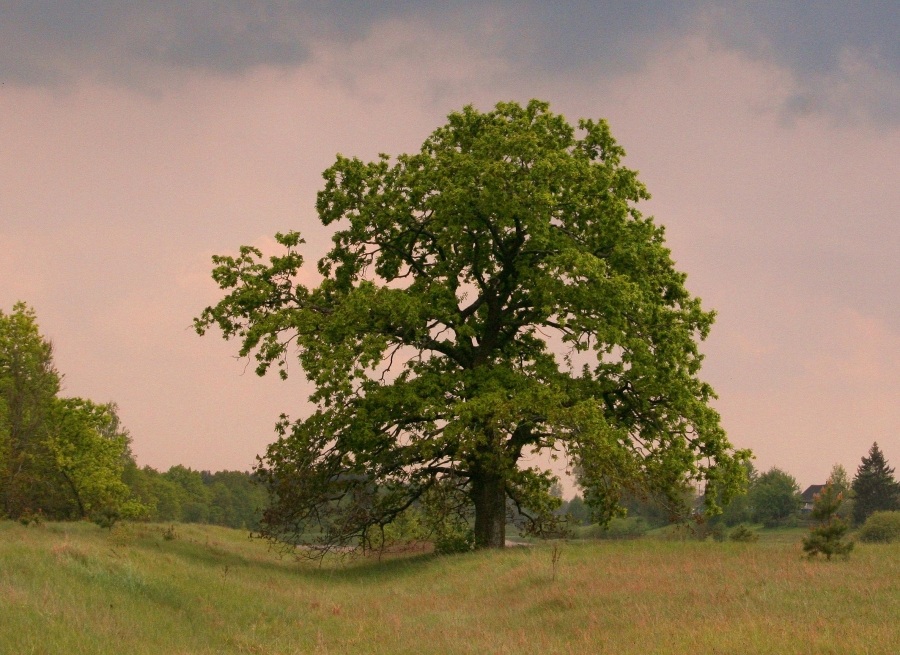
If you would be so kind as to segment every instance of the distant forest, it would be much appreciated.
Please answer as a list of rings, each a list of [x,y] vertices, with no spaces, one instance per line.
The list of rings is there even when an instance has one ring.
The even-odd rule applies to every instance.
[[[166,522],[208,523],[236,528],[257,529],[262,510],[267,502],[267,494],[264,487],[255,483],[252,474],[240,471],[197,471],[180,465],[174,466],[162,473],[148,466],[140,468],[132,462],[127,463],[123,471],[123,480],[139,503],[146,508],[143,518],[153,521]]]

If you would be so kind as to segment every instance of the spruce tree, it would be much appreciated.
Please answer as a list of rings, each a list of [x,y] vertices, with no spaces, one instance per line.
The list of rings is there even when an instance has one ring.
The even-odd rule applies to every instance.
[[[883,454],[879,448],[876,441],[871,448],[867,457],[863,458],[852,484],[852,489],[855,495],[855,502],[853,514],[854,523],[861,525],[869,515],[876,511],[887,511],[900,509],[900,487],[893,477],[894,469],[888,466]]]

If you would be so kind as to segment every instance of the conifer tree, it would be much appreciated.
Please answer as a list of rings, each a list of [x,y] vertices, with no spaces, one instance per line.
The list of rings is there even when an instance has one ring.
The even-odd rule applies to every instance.
[[[815,498],[811,516],[819,522],[803,540],[803,549],[809,557],[814,557],[819,554],[823,554],[829,561],[833,555],[848,556],[854,545],[853,542],[847,541],[844,538],[849,529],[849,524],[835,514],[843,501],[843,494],[830,480]]]
[[[852,484],[855,500],[853,515],[854,523],[860,525],[865,522],[866,518],[874,512],[896,510],[900,509],[900,486],[893,477],[894,469],[888,466],[884,456],[876,441],[871,448],[867,457],[863,458]]]

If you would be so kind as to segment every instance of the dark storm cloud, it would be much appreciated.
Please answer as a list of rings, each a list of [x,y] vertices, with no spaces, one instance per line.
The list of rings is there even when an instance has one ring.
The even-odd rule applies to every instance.
[[[309,17],[293,5],[283,3],[251,2],[201,2],[170,4],[142,2],[110,2],[102,0],[76,0],[56,3],[15,3],[3,9],[3,19],[0,25],[0,69],[4,78],[27,84],[42,84],[65,81],[87,72],[120,79],[136,76],[149,66],[199,68],[229,73],[262,64],[289,65],[302,61],[305,55],[304,33],[310,29]]]
[[[723,37],[732,44],[759,54],[769,55],[801,73],[826,73],[839,68],[841,55],[848,48],[867,53],[887,70],[895,73],[900,72],[900,41],[897,37],[900,26],[900,5],[894,0],[848,2],[844,0],[820,0],[816,2],[780,3],[730,3],[719,5],[723,12],[720,18]]]
[[[507,32],[523,35],[519,38],[511,38],[507,50],[512,56],[523,58],[533,67],[555,73],[600,64],[604,72],[615,73],[635,68],[654,52],[665,36],[675,36],[688,30],[695,21],[697,3],[690,2],[678,4],[658,0],[642,3],[576,2],[562,3],[530,3],[523,8],[522,3],[506,2],[498,3],[504,10]]]
[[[482,3],[427,0],[384,2],[317,0],[306,2],[234,0],[196,0],[176,3],[114,2],[107,0],[73,0],[48,3],[7,2],[0,6],[0,80],[42,85],[72,80],[87,73],[138,86],[144,77],[160,70],[200,70],[226,75],[240,73],[261,65],[290,67],[305,61],[315,40],[352,43],[366,36],[374,25],[393,19],[422,22],[438,30],[466,33],[472,46],[508,62],[510,72],[557,74],[587,70],[606,76],[636,69],[670,40],[698,32],[725,47],[773,61],[795,72],[800,88],[785,108],[790,113],[824,110],[847,113],[856,105],[865,107],[867,113],[893,122],[900,119],[900,38],[900,4],[894,1],[789,3],[750,3],[720,0],[655,1],[639,3],[577,1],[560,3],[498,1]]]
[[[41,79],[63,60],[114,66],[117,58],[144,59],[173,65],[235,71],[260,64],[289,65],[304,60],[308,40],[318,35],[353,39],[365,33],[371,24],[385,19],[414,16],[437,22],[455,15],[457,27],[467,14],[476,22],[491,8],[502,13],[506,30],[527,37],[511,46],[515,52],[531,51],[550,67],[561,68],[577,66],[600,55],[633,55],[652,46],[661,32],[674,34],[692,29],[705,16],[713,16],[713,27],[728,44],[770,56],[802,72],[823,72],[837,67],[841,50],[850,47],[874,53],[889,71],[900,70],[900,39],[896,38],[900,13],[897,2],[738,3],[697,0],[632,3],[583,1],[558,3],[497,1],[492,3],[410,1],[381,3],[328,0],[304,2],[233,0],[197,0],[177,3],[113,2],[106,0],[71,0],[51,3],[10,2],[2,4],[3,70]]]
[[[886,71],[900,73],[900,4],[894,0],[850,2],[843,0],[824,0],[802,3],[778,3],[702,0],[671,1],[658,0],[638,3],[576,2],[554,4],[532,3],[522,19],[535,27],[534,33],[542,33],[542,48],[549,59],[562,66],[578,65],[598,54],[630,53],[651,50],[661,37],[683,34],[704,27],[722,44],[763,57],[770,58],[802,75],[830,73],[840,68],[842,55],[849,49],[864,53]],[[502,3],[511,10],[518,3]]]
[[[200,69],[225,74],[239,73],[260,65],[293,66],[307,59],[309,43],[314,39],[353,40],[364,36],[373,23],[394,17],[429,13],[429,3],[405,2],[317,1],[301,2],[258,0],[191,0],[183,2],[118,2],[107,0],[70,0],[46,3],[27,3],[4,0],[0,6],[0,78],[24,84],[42,85],[68,81],[87,72],[135,83],[150,68]],[[434,7],[453,7],[453,3],[434,3]]]
[[[785,103],[786,116],[822,111],[827,111],[843,120],[854,120],[860,117],[894,125],[900,121],[900,40],[896,37],[900,29],[900,4],[894,0],[849,2],[838,0],[822,0],[808,3],[727,3],[709,4],[708,11],[714,36],[724,44],[763,59],[770,59],[794,72],[798,82],[798,91]]]

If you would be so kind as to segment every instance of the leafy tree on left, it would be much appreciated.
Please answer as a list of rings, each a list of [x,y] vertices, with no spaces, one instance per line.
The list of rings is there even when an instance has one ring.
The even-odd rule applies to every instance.
[[[53,364],[51,344],[41,337],[33,310],[22,303],[17,303],[10,314],[0,313],[0,500],[3,513],[14,518],[31,510],[40,497],[43,506],[55,506],[59,503],[57,477],[48,474],[50,456],[46,448],[50,410],[60,387],[60,377]]]
[[[58,397],[61,377],[54,365],[52,344],[41,336],[34,310],[20,302],[8,314],[0,310],[0,513],[12,518],[37,513],[54,519],[81,518],[103,510],[132,515],[141,514],[141,505],[130,498],[130,493],[122,481],[122,471],[130,457],[128,433],[120,425],[114,404],[99,405],[88,400]]]
[[[79,398],[55,399],[47,447],[52,455],[51,463],[65,483],[78,517],[91,516],[103,511],[111,511],[131,517],[142,514],[143,510],[138,502],[130,498],[131,492],[122,479],[125,462],[130,455],[128,433],[120,427],[115,405],[111,403],[101,405]]]

